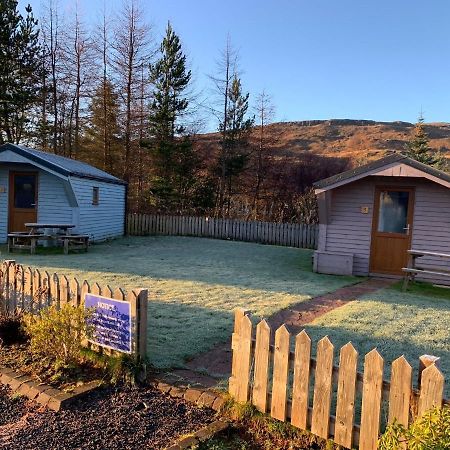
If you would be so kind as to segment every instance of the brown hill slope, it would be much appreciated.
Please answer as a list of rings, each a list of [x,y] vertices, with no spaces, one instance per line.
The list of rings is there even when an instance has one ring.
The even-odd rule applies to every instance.
[[[414,124],[403,122],[379,122],[367,120],[334,119],[330,120],[316,120],[296,122],[279,122],[267,126],[267,135],[272,142],[271,146],[278,157],[296,158],[310,152],[321,156],[349,158],[355,165],[358,161],[375,159],[382,156],[388,151],[398,151],[404,149],[406,142],[413,136]],[[450,123],[428,123],[425,128],[430,140],[430,146],[434,149],[442,151],[450,158]],[[216,132],[198,136],[198,141],[201,147],[213,151],[217,148],[219,136]],[[260,128],[256,127],[253,136],[257,137]]]

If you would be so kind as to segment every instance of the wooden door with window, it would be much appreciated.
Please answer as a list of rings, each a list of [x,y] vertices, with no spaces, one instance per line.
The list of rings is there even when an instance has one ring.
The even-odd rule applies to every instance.
[[[414,188],[382,187],[376,187],[375,192],[371,245],[370,264],[370,273],[402,275],[402,267],[406,266],[408,258],[408,251],[411,246],[411,242],[414,211]]]
[[[9,232],[26,231],[25,223],[32,222],[37,222],[38,173],[34,172],[10,172],[9,187],[9,222],[8,226]]]

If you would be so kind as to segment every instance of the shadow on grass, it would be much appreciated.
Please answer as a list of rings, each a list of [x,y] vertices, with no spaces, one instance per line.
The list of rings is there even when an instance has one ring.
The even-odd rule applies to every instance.
[[[197,355],[211,350],[218,344],[225,342],[231,337],[234,317],[232,311],[221,311],[173,302],[150,301],[148,308],[148,355],[151,364],[158,369],[183,368],[185,362]]]
[[[201,238],[156,236],[158,237],[129,237],[91,246],[88,253],[64,255],[51,251],[41,250],[35,255],[20,253],[7,254],[2,251],[0,256],[10,259],[15,259],[20,264],[44,268],[49,271],[70,275],[73,271],[89,280],[124,287],[111,280],[122,278],[140,277],[145,285],[145,279],[185,281],[242,288],[259,289],[270,292],[310,295],[319,295],[359,281],[357,277],[345,277],[312,273],[312,250]],[[89,278],[89,272],[101,273],[105,281]]]
[[[434,298],[420,300],[407,294],[403,294],[393,300],[383,300],[389,309],[385,317],[369,316],[363,317],[355,313],[354,317],[346,316],[346,306],[337,309],[333,313],[342,313],[346,325],[332,322],[327,323],[327,317],[323,317],[322,323],[306,325],[305,329],[313,340],[313,354],[315,355],[317,343],[323,336],[328,336],[335,346],[335,363],[338,364],[340,347],[351,341],[359,353],[359,371],[363,369],[364,355],[376,347],[385,360],[385,377],[389,378],[391,363],[403,354],[415,370],[414,378],[417,379],[418,359],[422,354],[432,354],[441,358],[441,370],[450,381],[450,344],[448,328],[445,315],[449,313],[450,303]],[[182,367],[186,360],[205,352],[230,339],[233,328],[233,311],[218,311],[191,305],[155,301],[149,304],[148,323],[149,356],[152,363],[159,368]],[[416,324],[408,315],[414,316],[418,308],[424,310],[424,316],[419,318]],[[371,300],[359,300],[355,303],[362,304],[371,312]],[[441,318],[441,322],[429,320],[432,316]],[[450,383],[445,392],[450,396]],[[365,321],[372,325],[365,329]],[[356,323],[364,329],[352,326]],[[290,343],[294,345],[294,334]],[[422,340],[422,335],[427,337]]]

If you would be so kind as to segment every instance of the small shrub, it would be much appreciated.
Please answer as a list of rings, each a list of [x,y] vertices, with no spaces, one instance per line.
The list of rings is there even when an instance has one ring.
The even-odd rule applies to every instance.
[[[446,406],[443,408],[436,408],[429,411],[415,421],[407,429],[402,425],[395,422],[388,427],[379,442],[378,450],[402,450],[406,448],[409,450],[445,450],[450,449],[450,407]]]
[[[220,445],[224,445],[223,449],[232,448],[257,448],[270,450],[312,449],[331,450],[336,448],[333,442],[324,440],[308,432],[295,427],[289,423],[276,420],[266,414],[261,413],[252,405],[248,403],[239,403],[234,401],[230,396],[225,403],[221,411],[221,415],[232,420],[234,424],[235,436],[240,440],[212,440],[210,445],[216,445],[216,447],[199,446],[199,450],[214,448],[221,449]],[[233,443],[237,446],[227,447]]]
[[[33,354],[53,361],[57,364],[67,365],[76,364],[80,359],[81,355],[82,341],[87,338],[91,334],[91,330],[87,325],[86,321],[89,317],[91,313],[82,307],[75,307],[67,303],[58,310],[55,306],[51,306],[42,310],[37,315],[27,314],[24,317],[24,322],[25,330],[30,339],[30,348]]]
[[[134,385],[136,382],[146,370],[147,366],[144,361],[137,360],[133,355],[123,354],[116,356],[108,355],[99,353],[88,348],[83,348],[81,352],[83,359],[104,370],[108,379],[108,381],[114,384],[122,383],[130,385]]]

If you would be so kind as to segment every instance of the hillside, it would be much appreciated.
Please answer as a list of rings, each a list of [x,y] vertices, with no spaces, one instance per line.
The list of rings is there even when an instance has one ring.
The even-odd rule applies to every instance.
[[[386,151],[398,151],[404,149],[406,143],[413,134],[414,124],[406,122],[379,122],[367,120],[333,119],[331,120],[316,120],[296,122],[286,122],[274,123],[266,127],[268,137],[275,155],[281,158],[296,159],[303,154],[308,153],[330,157],[347,158],[354,164],[359,161],[375,159],[384,155]],[[433,149],[440,150],[450,158],[450,123],[428,123],[425,128],[430,138],[430,145]],[[202,148],[212,151],[217,147],[219,136],[216,132],[198,136],[198,142]],[[259,134],[258,127],[255,128],[254,137]]]

